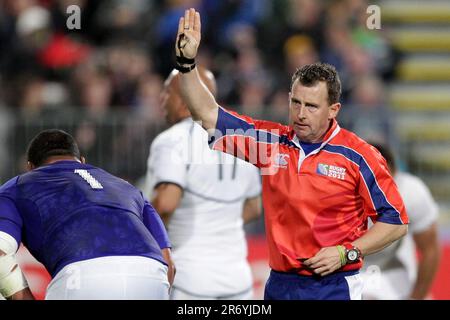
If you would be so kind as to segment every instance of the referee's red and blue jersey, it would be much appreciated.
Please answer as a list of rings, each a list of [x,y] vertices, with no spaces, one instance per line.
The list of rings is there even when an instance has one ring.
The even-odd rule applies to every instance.
[[[215,134],[211,136],[209,143],[211,148],[232,154],[252,163],[261,168],[263,184],[263,198],[266,232],[269,250],[269,263],[272,270],[311,276],[311,271],[302,265],[301,259],[313,257],[321,248],[351,242],[362,236],[367,230],[368,216],[373,220],[391,224],[408,224],[408,219],[403,202],[396,185],[388,170],[387,163],[378,151],[353,133],[339,127],[338,123],[334,120],[323,141],[316,149],[306,155],[291,127],[272,122],[257,120],[228,111],[220,107]],[[363,266],[361,262],[344,266],[340,271],[358,270]]]

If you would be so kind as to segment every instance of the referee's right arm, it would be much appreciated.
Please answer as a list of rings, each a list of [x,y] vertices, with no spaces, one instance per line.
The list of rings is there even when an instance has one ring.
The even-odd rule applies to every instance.
[[[194,120],[200,121],[202,126],[206,129],[215,129],[218,115],[218,105],[211,93],[201,80],[195,64],[195,59],[200,42],[201,36],[201,27],[200,14],[191,8],[185,11],[185,16],[180,18],[176,42],[175,46],[177,59],[177,69],[181,72],[180,81],[180,85],[181,93],[191,113]]]

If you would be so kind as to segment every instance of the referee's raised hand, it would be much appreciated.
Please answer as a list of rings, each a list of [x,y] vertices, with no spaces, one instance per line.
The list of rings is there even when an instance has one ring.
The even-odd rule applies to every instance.
[[[201,36],[201,27],[200,14],[195,9],[191,8],[185,11],[184,17],[180,17],[179,23],[175,47],[177,59],[177,63],[186,65],[190,64],[189,62],[195,59],[200,42]]]

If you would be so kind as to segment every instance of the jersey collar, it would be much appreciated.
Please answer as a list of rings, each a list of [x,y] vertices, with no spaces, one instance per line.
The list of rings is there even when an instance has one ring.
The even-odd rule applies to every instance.
[[[318,147],[317,151],[321,149],[333,139],[339,132],[341,128],[340,127],[335,119],[332,119],[332,124],[328,131],[326,133],[323,141],[319,148]],[[300,142],[293,129],[291,129],[291,136],[293,136],[294,137],[290,139],[299,149],[300,147]]]
[[[59,167],[71,167],[75,165],[88,167],[92,167],[92,166],[88,164],[84,164],[78,161],[74,160],[61,160],[48,164],[40,166],[33,170],[45,170],[50,168]]]

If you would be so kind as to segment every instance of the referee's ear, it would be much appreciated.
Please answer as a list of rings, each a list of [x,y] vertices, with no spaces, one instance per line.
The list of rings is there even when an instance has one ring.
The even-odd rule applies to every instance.
[[[331,105],[329,109],[329,115],[328,120],[331,120],[337,117],[338,114],[341,107],[341,104],[339,102]]]

